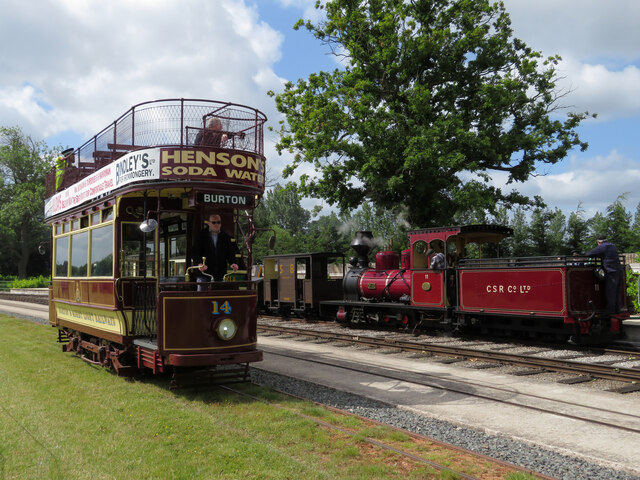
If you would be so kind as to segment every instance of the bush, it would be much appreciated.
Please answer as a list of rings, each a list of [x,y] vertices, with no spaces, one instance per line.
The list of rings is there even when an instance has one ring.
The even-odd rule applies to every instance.
[[[631,271],[627,269],[627,287],[626,291],[628,299],[631,301],[629,308],[632,312],[640,312],[640,306],[638,300],[638,280],[639,274]]]
[[[51,281],[50,277],[41,276],[22,279],[18,279],[14,277],[8,283],[8,288],[39,288],[48,287]]]

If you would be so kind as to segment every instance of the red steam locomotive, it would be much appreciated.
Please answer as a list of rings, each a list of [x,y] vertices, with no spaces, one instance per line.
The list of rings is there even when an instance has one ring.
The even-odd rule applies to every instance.
[[[410,328],[427,327],[447,328],[456,331],[478,331],[482,333],[515,334],[532,337],[542,335],[560,340],[570,339],[578,343],[593,343],[616,338],[621,335],[621,321],[629,317],[623,280],[619,293],[622,314],[612,316],[606,313],[602,268],[599,259],[574,256],[500,258],[499,242],[513,233],[510,228],[492,225],[466,225],[409,231],[409,248],[399,254],[390,250],[376,253],[375,267],[370,269],[368,256],[374,244],[371,232],[358,232],[351,245],[359,256],[343,277],[343,298],[318,302],[321,316],[334,318],[341,323],[369,323],[405,325]],[[467,258],[467,248],[475,248],[481,258]],[[495,258],[482,258],[487,250],[499,255]]]

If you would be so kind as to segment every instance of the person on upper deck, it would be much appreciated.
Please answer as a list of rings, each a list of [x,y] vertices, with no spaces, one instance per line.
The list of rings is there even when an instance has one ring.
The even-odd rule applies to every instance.
[[[211,117],[207,122],[206,128],[197,133],[194,143],[195,146],[206,146],[219,147],[228,140],[227,134],[222,132],[222,125],[221,120],[217,117]]]
[[[622,267],[619,260],[619,256],[617,248],[612,243],[608,242],[605,235],[599,235],[597,239],[597,247],[586,253],[586,256],[597,256],[601,258],[602,263],[605,273],[605,296],[607,303],[607,312],[611,314],[619,313],[619,298],[620,296],[619,287],[622,276]]]

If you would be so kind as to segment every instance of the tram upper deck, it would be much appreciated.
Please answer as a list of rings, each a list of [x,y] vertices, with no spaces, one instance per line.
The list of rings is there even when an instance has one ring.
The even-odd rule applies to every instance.
[[[264,190],[265,166],[263,132],[266,116],[254,108],[227,102],[185,99],[168,99],[142,103],[133,107],[76,150],[69,150],[57,160],[57,166],[47,175],[45,217],[48,221],[91,200],[128,186],[158,182],[197,182],[207,183],[211,182],[240,187],[242,191],[261,195]],[[232,198],[227,201],[247,201],[242,198]],[[208,200],[224,200],[223,196]],[[216,122],[213,132],[209,127]]]

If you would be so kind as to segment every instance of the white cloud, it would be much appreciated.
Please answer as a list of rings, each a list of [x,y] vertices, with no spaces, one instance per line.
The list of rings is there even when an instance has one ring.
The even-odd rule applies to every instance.
[[[640,60],[640,30],[636,27],[640,16],[640,3],[636,0],[618,0],[607,2],[600,0],[538,0],[534,1],[504,0],[505,6],[510,15],[515,36],[522,39],[535,50],[542,51],[545,56],[556,54],[578,58],[590,63],[599,63],[598,59],[606,58],[624,63],[634,62]]]
[[[180,97],[226,100],[256,107],[269,116],[269,124],[277,128],[280,116],[266,90],[280,91],[283,80],[275,74],[273,64],[281,60],[284,35],[258,17],[258,0],[112,0],[101,2],[86,0],[0,0],[0,41],[7,47],[0,50],[0,124],[7,126],[19,125],[35,138],[51,137],[63,131],[76,131],[85,141],[135,104],[154,99]],[[546,55],[558,53],[564,56],[558,73],[566,78],[560,87],[574,91],[561,102],[572,106],[571,110],[597,112],[601,121],[623,118],[637,121],[640,116],[640,31],[635,24],[640,15],[640,1],[620,0],[605,3],[600,0],[539,0],[535,2],[505,0],[516,36]],[[563,172],[535,178],[517,188],[529,195],[542,195],[549,205],[571,210],[581,201],[601,211],[624,191],[635,192],[640,161],[617,153],[615,143],[599,150],[611,153],[598,158],[580,153],[571,158]],[[272,8],[295,9],[301,16],[317,23],[323,13],[314,8],[315,0],[272,0]],[[279,175],[289,156],[279,157],[275,151],[276,135],[265,130],[266,157],[274,178]],[[640,199],[632,192],[628,204],[634,208]]]
[[[602,65],[593,65],[579,62],[573,59],[569,59],[560,63],[558,71],[564,78],[560,83],[560,88],[571,93],[560,102],[571,104],[572,108],[578,111],[588,111],[592,113],[597,113],[600,120],[608,120],[618,117],[640,116],[640,69],[633,65],[629,65],[620,70],[610,70]]]
[[[541,51],[544,56],[559,54],[563,59],[558,68],[559,75],[565,78],[558,84],[562,90],[570,93],[560,103],[570,106],[571,110],[597,112],[600,120],[640,115],[640,31],[637,27],[637,20],[640,16],[640,3],[636,0],[617,0],[613,2],[603,2],[599,0],[564,0],[560,3],[554,0],[539,0],[532,2],[517,0],[504,0],[505,6],[510,15],[515,37],[523,39],[533,50]]]
[[[111,0],[107,2],[90,2],[82,0],[49,0],[33,2],[0,1],[3,14],[0,18],[0,41],[5,45],[13,45],[0,54],[3,67],[0,71],[0,117],[3,123],[20,124],[26,133],[49,136],[63,130],[73,130],[90,137],[135,104],[154,99],[177,97],[222,100],[251,105],[274,117],[273,101],[266,95],[266,90],[278,87],[283,82],[273,73],[272,64],[280,58],[281,34],[259,20],[256,11],[241,0],[175,0],[153,1]]]
[[[550,208],[559,208],[568,214],[576,210],[578,204],[582,204],[588,219],[597,212],[602,212],[621,195],[626,194],[625,207],[633,213],[640,200],[640,193],[637,189],[640,179],[640,166],[637,161],[623,156],[613,149],[607,156],[586,157],[574,155],[568,161],[566,171],[558,173],[541,174],[530,178],[527,182],[506,185],[507,174],[501,173],[492,175],[492,184],[507,192],[515,189],[531,198],[537,195],[541,197]]]

